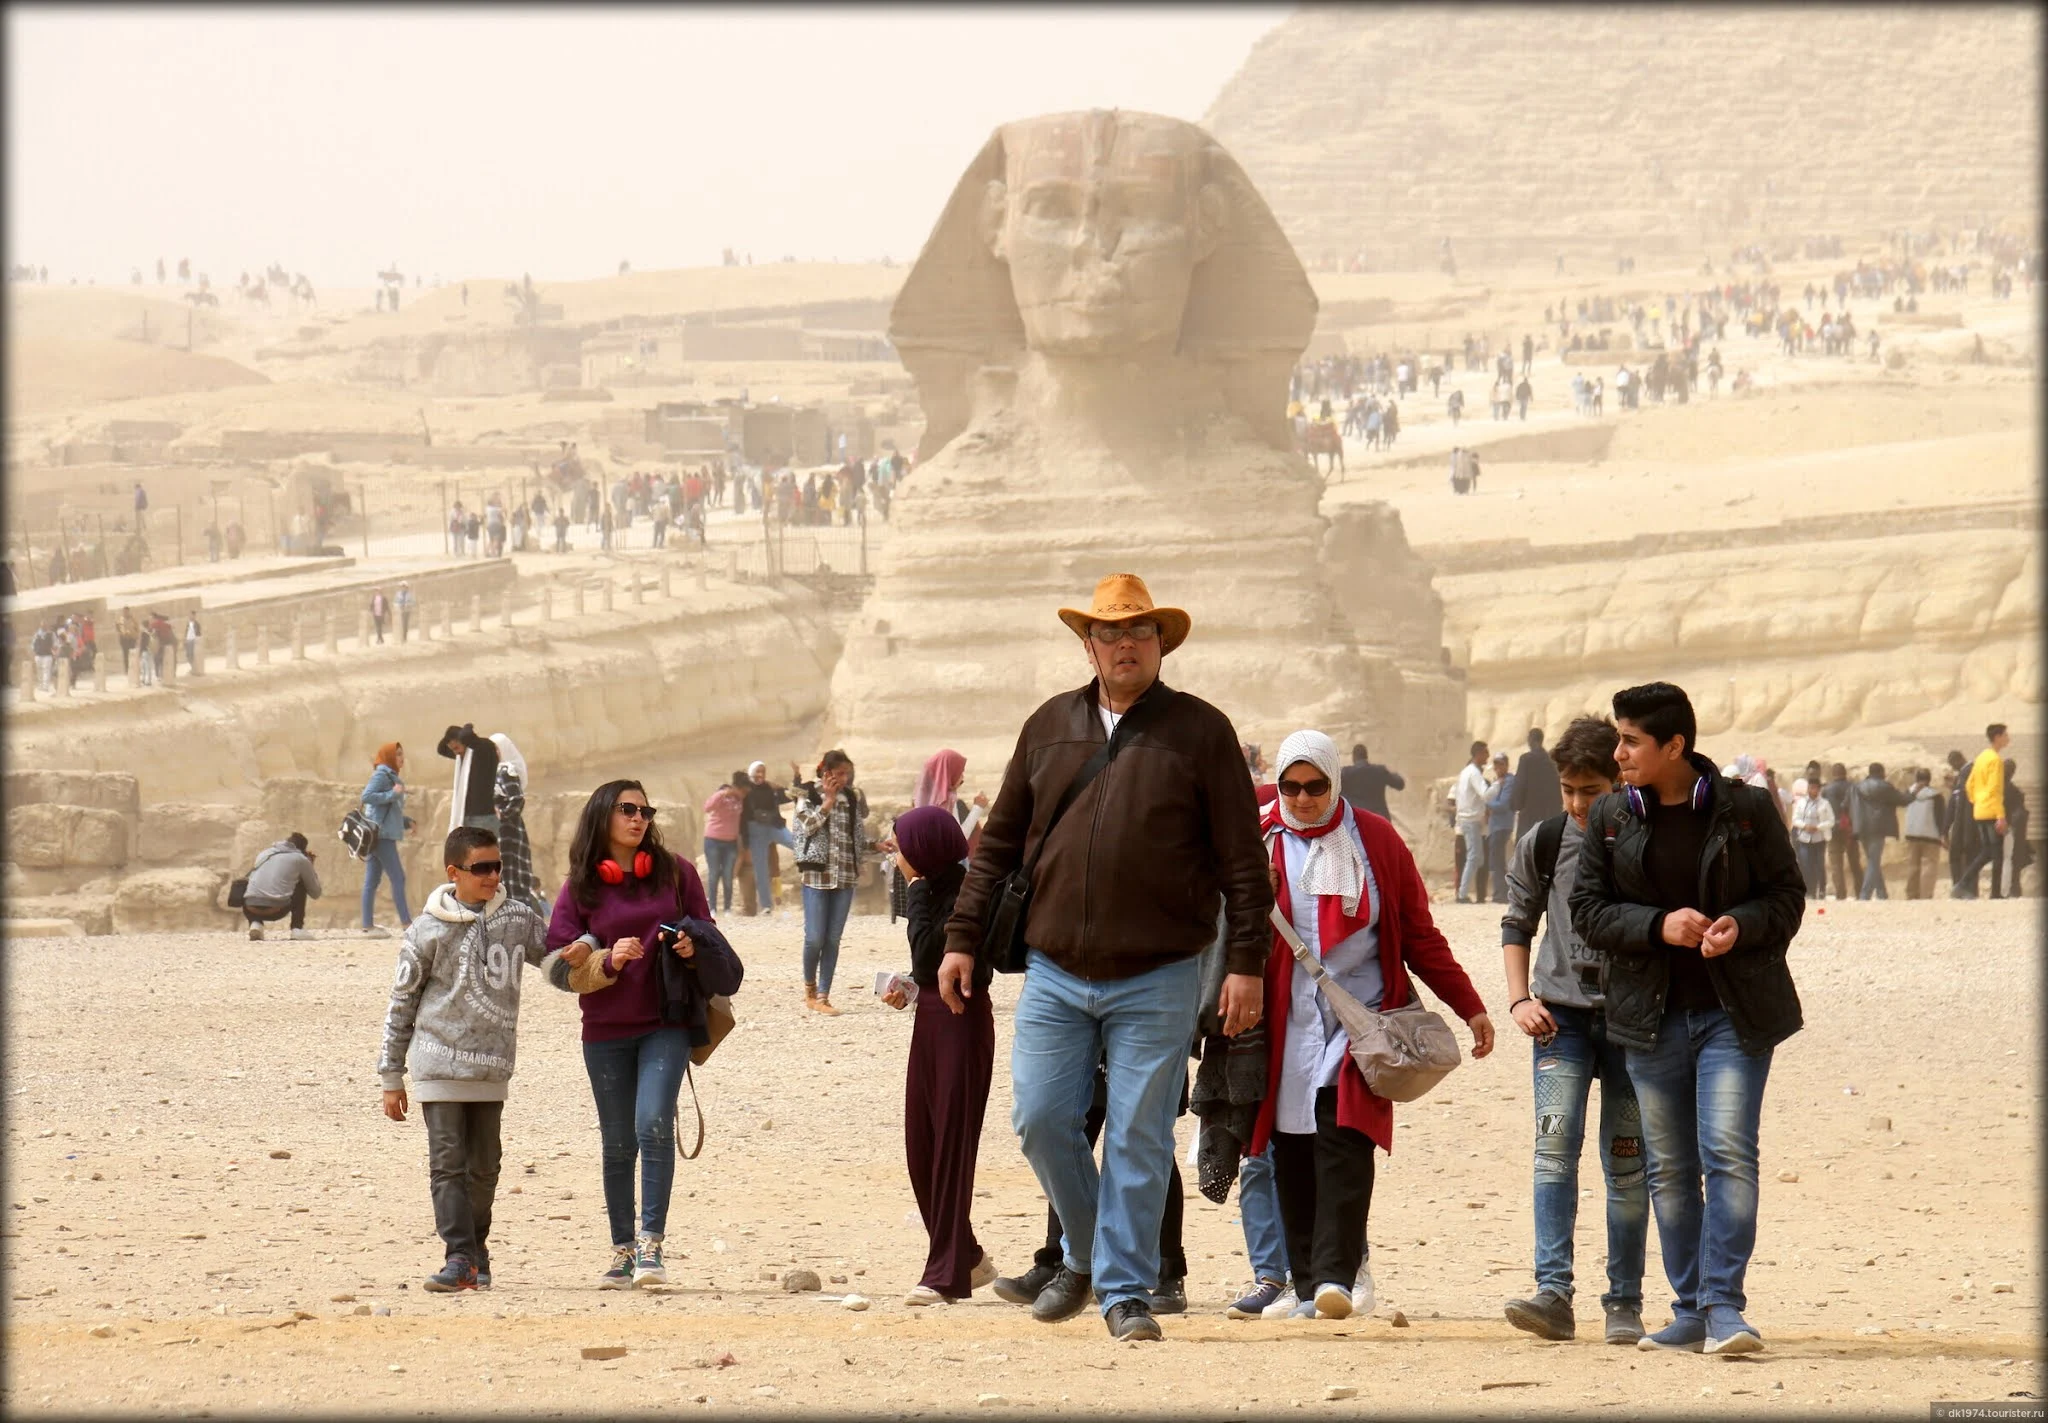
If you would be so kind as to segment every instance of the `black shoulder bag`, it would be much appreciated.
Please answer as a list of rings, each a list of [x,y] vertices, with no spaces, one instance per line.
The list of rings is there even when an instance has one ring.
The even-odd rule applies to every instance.
[[[1036,865],[1056,825],[1084,789],[1101,773],[1127,742],[1134,718],[1141,716],[1142,701],[1125,713],[1108,739],[1081,767],[1062,794],[1029,861],[1003,878],[992,892],[981,956],[999,973],[1024,973],[1027,951],[1025,932]]]

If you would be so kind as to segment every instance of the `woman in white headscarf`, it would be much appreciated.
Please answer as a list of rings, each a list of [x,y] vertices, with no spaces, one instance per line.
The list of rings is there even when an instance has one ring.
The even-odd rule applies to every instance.
[[[1483,1003],[1432,920],[1422,878],[1407,847],[1387,821],[1351,807],[1338,792],[1340,764],[1336,743],[1320,732],[1303,729],[1286,738],[1275,757],[1278,795],[1261,816],[1271,850],[1277,907],[1331,979],[1369,1007],[1386,1011],[1411,1001],[1410,971],[1469,1024],[1475,1058],[1490,1053],[1494,1033]],[[1269,1047],[1268,1087],[1246,1155],[1256,1155],[1272,1142],[1274,1174],[1300,1317],[1347,1317],[1359,1280],[1374,1179],[1373,1149],[1392,1150],[1392,1104],[1372,1092],[1349,1054],[1347,1036],[1309,975],[1277,932],[1265,976]]]

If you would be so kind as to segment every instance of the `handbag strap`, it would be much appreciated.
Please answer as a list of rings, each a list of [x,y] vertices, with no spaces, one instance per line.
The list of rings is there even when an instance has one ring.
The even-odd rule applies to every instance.
[[[1038,843],[1023,871],[1027,883],[1034,878],[1036,865],[1056,825],[1083,791],[1106,767],[1127,742],[1133,721],[1149,703],[1142,699],[1124,714],[1106,740],[1082,765],[1057,802]]]
[[[672,1134],[678,1156],[686,1160],[694,1160],[701,1153],[705,1132],[704,1119],[694,1083],[694,1075],[691,1065],[685,1063],[685,1080],[689,1085],[692,1097],[693,1111],[696,1117],[696,1134],[693,1148],[686,1152],[682,1150],[679,1130],[673,1130],[677,1123],[672,1123]],[[676,1118],[679,1123],[679,1111]]]

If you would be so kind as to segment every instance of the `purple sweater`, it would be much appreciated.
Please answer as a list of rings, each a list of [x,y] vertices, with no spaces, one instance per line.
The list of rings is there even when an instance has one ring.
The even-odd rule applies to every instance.
[[[680,901],[633,879],[619,886],[603,886],[597,906],[586,914],[566,880],[557,896],[545,943],[550,951],[565,947],[589,932],[607,949],[622,938],[637,937],[647,949],[643,957],[626,963],[613,985],[579,996],[583,1021],[582,1042],[606,1041],[642,1035],[662,1029],[653,944],[659,924],[684,914],[715,923],[695,865],[677,855]]]

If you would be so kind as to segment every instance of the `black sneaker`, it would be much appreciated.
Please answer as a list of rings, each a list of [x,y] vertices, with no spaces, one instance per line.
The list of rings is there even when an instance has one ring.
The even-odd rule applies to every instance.
[[[483,1290],[491,1288],[491,1270],[489,1254],[487,1250],[480,1250],[476,1268],[477,1288]]]
[[[1124,1299],[1113,1305],[1106,1315],[1107,1326],[1112,1336],[1119,1341],[1160,1341],[1163,1335],[1151,1311],[1142,1300]]]
[[[1176,1277],[1162,1280],[1152,1294],[1151,1313],[1161,1315],[1185,1313],[1187,1306],[1184,1277]]]
[[[1053,1280],[1042,1290],[1032,1304],[1032,1317],[1039,1322],[1058,1322],[1074,1317],[1087,1308],[1090,1302],[1091,1275],[1075,1273],[1062,1265],[1058,1269]]]
[[[448,1257],[442,1269],[429,1277],[424,1284],[426,1292],[450,1293],[477,1289],[477,1271],[468,1259],[459,1255]]]
[[[1505,1302],[1505,1318],[1515,1327],[1547,1340],[1560,1341],[1575,1339],[1576,1325],[1571,1302],[1556,1291],[1546,1288],[1527,1299],[1516,1299]]]
[[[1036,1264],[1018,1277],[1001,1277],[993,1281],[992,1289],[999,1298],[1019,1305],[1032,1305],[1052,1282],[1058,1272],[1056,1267]]]

